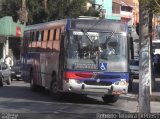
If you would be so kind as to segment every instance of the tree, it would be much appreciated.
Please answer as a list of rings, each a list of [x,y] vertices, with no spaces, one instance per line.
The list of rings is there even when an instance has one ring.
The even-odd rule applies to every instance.
[[[56,0],[58,1],[52,0],[26,0],[27,2],[28,20],[28,24],[34,24],[39,23],[56,20],[60,19],[71,18],[75,18],[79,16],[87,15],[98,16],[99,14],[98,10],[97,12],[92,6],[88,11],[86,8],[86,3],[91,0]],[[21,0],[6,0],[5,4],[3,4],[4,7],[3,12],[0,13],[0,17],[2,17],[8,15],[13,17],[14,21],[17,21],[19,17],[18,12],[20,10],[21,6]]]
[[[4,0],[6,1],[2,3],[2,10],[0,14],[0,17],[8,16],[12,16],[14,21],[16,22],[18,20],[18,16],[19,18],[17,11],[18,13],[21,3],[20,5],[20,0]]]
[[[44,6],[43,7],[43,3],[42,0],[27,0],[27,4],[28,14],[28,24],[34,24],[42,22],[46,22],[47,18],[48,18],[47,13]]]
[[[149,9],[152,13],[157,14],[158,13],[159,15],[160,11],[160,1],[158,0],[148,0],[147,3],[150,9]]]

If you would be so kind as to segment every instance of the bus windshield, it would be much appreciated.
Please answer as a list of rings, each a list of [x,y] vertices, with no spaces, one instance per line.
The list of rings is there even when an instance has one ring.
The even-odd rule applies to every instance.
[[[126,36],[123,35],[123,33],[105,32],[94,32],[88,31],[90,32],[74,31],[70,31],[69,34],[68,38],[67,53],[67,60],[68,60],[67,64],[68,68],[75,69],[85,69],[98,70],[99,68],[99,64],[101,63],[105,63],[109,66],[108,67],[106,70],[110,71],[113,70],[121,71],[123,70],[122,65],[127,59],[126,56],[127,56],[126,47]],[[117,67],[115,64],[115,67],[112,67],[113,63],[118,64]]]

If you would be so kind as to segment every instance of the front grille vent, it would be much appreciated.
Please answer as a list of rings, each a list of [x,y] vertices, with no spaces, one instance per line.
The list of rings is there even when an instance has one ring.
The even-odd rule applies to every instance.
[[[112,82],[107,81],[106,83],[106,81],[102,81],[98,82],[96,80],[94,81],[84,81],[85,84],[90,85],[95,85],[108,86],[112,85]]]

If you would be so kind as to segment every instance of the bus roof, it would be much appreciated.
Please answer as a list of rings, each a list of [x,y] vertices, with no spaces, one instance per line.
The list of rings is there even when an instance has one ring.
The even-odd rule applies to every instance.
[[[59,26],[60,25],[64,25],[68,22],[67,21],[66,19],[61,19],[63,20],[58,20],[49,22],[36,24],[32,25],[26,26],[25,31],[30,30],[41,29],[48,28],[49,26],[49,28],[52,27]]]
[[[127,24],[126,24],[123,22],[115,20],[111,20],[101,19],[100,20],[96,19],[72,19],[67,22],[67,27],[68,31],[70,29],[76,30],[80,29],[88,31],[90,30],[97,31],[104,31],[119,32],[125,32],[129,29],[128,28]]]
[[[110,31],[119,32],[123,32],[127,31],[128,27],[127,28],[126,24],[121,21],[113,20],[99,19],[101,20],[97,19],[61,19],[63,20],[59,20],[43,23],[32,25],[26,26],[25,31],[30,30],[42,29],[54,27],[58,26],[62,26],[65,25],[67,29],[67,30],[74,29],[78,29],[97,30]]]

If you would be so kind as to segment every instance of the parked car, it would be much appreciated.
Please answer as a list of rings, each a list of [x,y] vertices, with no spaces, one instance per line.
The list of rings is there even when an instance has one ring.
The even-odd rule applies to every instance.
[[[139,79],[139,60],[132,59],[131,58],[129,67],[130,69],[130,74],[129,85],[128,90],[129,92],[132,91],[133,79]]]
[[[4,62],[0,63],[0,87],[2,87],[5,81],[7,84],[8,85],[12,84],[11,83],[11,71],[10,67],[9,67],[8,67]]]
[[[20,70],[21,65],[21,61],[19,60],[17,60],[11,68],[11,80],[16,79],[17,80],[21,79],[21,68]]]

